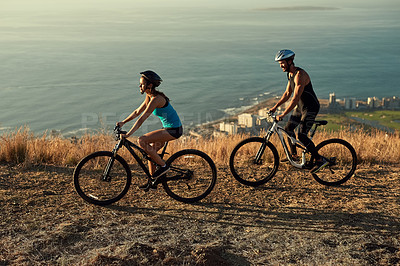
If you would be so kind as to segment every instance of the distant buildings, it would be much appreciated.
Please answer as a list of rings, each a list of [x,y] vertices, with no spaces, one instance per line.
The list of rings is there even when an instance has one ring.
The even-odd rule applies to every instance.
[[[224,121],[219,123],[219,131],[227,134],[250,133],[257,133],[261,130],[267,128],[266,114],[267,110],[261,109],[259,111],[259,115],[245,113],[238,115],[237,121],[233,122],[228,122]]]
[[[381,104],[378,98],[374,97],[368,97],[367,100],[367,107],[372,108],[377,108],[381,106]]]
[[[251,114],[245,113],[238,116],[238,125],[245,128],[251,128],[255,127],[257,119],[257,116]]]
[[[396,109],[400,108],[400,98],[395,96],[394,96],[390,98],[383,98],[381,104],[384,109]]]
[[[329,96],[329,107],[332,108],[336,108],[337,103],[336,102],[336,97],[335,93],[330,93]]]
[[[338,110],[342,109],[349,110],[374,109],[400,109],[400,98],[396,96],[389,98],[385,98],[379,99],[376,97],[367,97],[366,100],[358,100],[355,98],[345,98],[342,100],[337,100],[335,93],[329,93],[329,103],[328,108],[331,110]]]
[[[235,134],[246,133],[259,134],[263,130],[267,129],[269,127],[267,119],[268,115],[268,109],[260,109],[257,114],[244,113],[239,115],[238,116],[236,121],[224,121],[219,123],[219,132],[214,132],[215,135],[220,133],[227,134]],[[277,114],[284,112],[284,108],[278,108]],[[285,117],[283,121],[287,121],[288,117]]]
[[[369,97],[365,100],[358,100],[353,97],[345,98],[341,100],[337,100],[335,93],[330,93],[328,101],[323,99],[320,101],[325,103],[320,106],[328,111],[339,112],[343,110],[383,109],[400,109],[400,98],[396,96],[379,99],[376,97]],[[237,116],[237,119],[231,119],[228,121],[219,122],[219,128],[217,124],[214,128],[213,134],[236,134],[245,133],[258,134],[263,130],[268,129],[268,123],[266,118],[268,117],[268,109],[260,109],[257,114],[244,113]],[[277,111],[278,114],[283,112],[289,103],[287,102],[279,107]],[[285,121],[288,119],[288,115],[284,117]]]
[[[345,98],[344,101],[344,108],[347,109],[356,109],[357,107],[357,102],[355,98]]]
[[[228,122],[230,123],[225,122],[221,122],[219,125],[219,130],[220,132],[224,132],[231,135],[233,134],[237,134],[238,132],[238,127],[237,123],[233,122]]]

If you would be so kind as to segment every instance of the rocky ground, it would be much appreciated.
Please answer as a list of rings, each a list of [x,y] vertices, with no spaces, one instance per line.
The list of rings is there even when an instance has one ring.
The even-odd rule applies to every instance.
[[[75,192],[72,183],[73,168],[49,166],[27,167],[0,165],[0,206],[1,210],[0,253],[0,265],[76,264],[89,265],[258,265],[266,264],[281,265],[400,265],[400,167],[376,165],[359,167],[355,176],[340,187],[325,187],[316,182],[308,173],[281,166],[277,175],[268,183],[258,188],[245,187],[234,180],[227,167],[218,167],[218,182],[212,193],[204,200],[196,204],[184,204],[169,198],[160,186],[158,190],[146,193],[136,188],[136,180],[127,195],[116,204],[105,207],[94,206],[84,202]]]

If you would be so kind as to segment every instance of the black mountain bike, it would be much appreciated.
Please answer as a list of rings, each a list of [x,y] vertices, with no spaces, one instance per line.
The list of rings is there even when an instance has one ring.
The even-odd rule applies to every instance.
[[[283,128],[279,126],[275,115],[268,113],[272,123],[265,137],[252,137],[244,140],[237,144],[231,154],[229,163],[231,172],[235,178],[241,183],[246,185],[255,187],[263,184],[272,179],[278,170],[279,162],[279,157],[277,149],[270,141],[271,136],[276,133],[279,138],[288,161],[293,166],[300,169],[312,169],[316,161],[302,143],[288,134]],[[323,141],[316,146],[318,153],[326,159],[329,163],[325,168],[312,175],[316,181],[324,185],[330,186],[343,184],[354,174],[357,164],[357,156],[355,151],[351,144],[344,140],[336,138]],[[288,147],[290,145],[294,145],[302,150],[301,157],[297,161],[291,154]],[[310,133],[310,139],[312,139],[318,126],[325,125],[329,122],[322,120],[316,120]],[[286,143],[285,136],[290,143]]]
[[[75,189],[80,196],[87,202],[98,205],[106,205],[114,203],[122,198],[128,191],[131,184],[132,176],[130,167],[126,161],[121,156],[117,154],[120,148],[124,147],[129,151],[136,161],[135,168],[142,169],[147,177],[148,181],[151,181],[151,176],[148,169],[145,165],[145,161],[151,159],[144,150],[128,140],[124,138],[120,138],[120,135],[127,133],[116,126],[114,131],[117,142],[112,151],[101,151],[95,152],[83,158],[76,166],[73,175]],[[161,179],[161,183],[167,194],[176,200],[187,203],[192,203],[200,200],[206,197],[212,190],[216,184],[217,172],[215,165],[211,158],[206,154],[198,150],[192,149],[185,149],[178,152],[169,157],[166,163],[170,166],[170,170]],[[162,159],[166,153],[168,141],[164,146],[160,155]]]

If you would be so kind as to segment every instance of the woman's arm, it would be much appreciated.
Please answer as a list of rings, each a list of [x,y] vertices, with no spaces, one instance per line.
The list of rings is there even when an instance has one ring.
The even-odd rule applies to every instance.
[[[118,126],[121,127],[128,122],[134,119],[140,115],[146,108],[150,100],[150,97],[148,96],[146,96],[146,98],[140,106],[135,110],[126,118],[122,121],[117,123]]]
[[[163,97],[157,96],[158,97],[153,97],[147,105],[145,109],[142,114],[129,131],[126,135],[123,135],[123,137],[127,137],[131,136],[134,132],[138,130],[143,123],[152,113],[157,107],[163,106],[164,101]]]

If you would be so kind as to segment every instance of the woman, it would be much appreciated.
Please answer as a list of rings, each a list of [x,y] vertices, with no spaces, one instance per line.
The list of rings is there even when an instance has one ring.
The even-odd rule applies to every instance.
[[[146,97],[142,104],[127,117],[123,121],[116,123],[120,127],[137,117],[139,117],[127,134],[123,134],[122,137],[127,138],[137,131],[143,123],[152,113],[160,118],[163,128],[158,130],[153,131],[143,135],[138,140],[139,145],[147,152],[152,159],[159,167],[157,171],[155,171],[156,167],[153,163],[149,161],[149,171],[154,180],[143,186],[140,188],[146,188],[155,186],[158,182],[158,178],[164,174],[169,170],[169,166],[161,158],[158,154],[158,151],[164,146],[165,142],[177,139],[182,135],[182,124],[177,113],[169,102],[169,98],[163,93],[155,89],[161,84],[162,80],[155,72],[150,70],[141,72],[140,85],[139,85],[141,94],[146,94]]]

